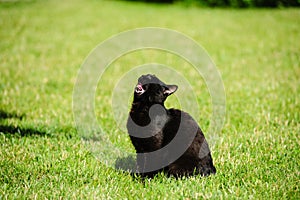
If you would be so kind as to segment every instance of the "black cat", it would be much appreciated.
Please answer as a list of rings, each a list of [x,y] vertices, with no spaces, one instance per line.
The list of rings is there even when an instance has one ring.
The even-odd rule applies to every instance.
[[[177,177],[199,174],[205,176],[216,173],[209,147],[200,128],[189,114],[176,109],[165,109],[164,102],[167,97],[176,91],[178,87],[175,85],[167,85],[158,79],[156,76],[148,74],[140,77],[134,93],[134,97],[127,123],[127,127],[130,138],[135,148],[137,155],[137,172],[144,177],[152,177],[159,172],[163,171],[170,175]]]

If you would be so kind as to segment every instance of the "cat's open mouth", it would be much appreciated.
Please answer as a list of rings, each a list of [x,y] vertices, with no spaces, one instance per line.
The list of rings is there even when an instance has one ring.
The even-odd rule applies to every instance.
[[[138,95],[139,95],[143,94],[145,91],[143,88],[141,83],[140,83],[136,86],[135,91]]]

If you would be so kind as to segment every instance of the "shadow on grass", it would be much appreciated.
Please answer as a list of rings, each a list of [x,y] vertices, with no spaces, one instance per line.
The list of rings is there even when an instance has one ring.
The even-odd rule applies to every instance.
[[[120,158],[122,157],[120,157],[116,159],[115,164],[115,169],[118,170],[123,171],[121,172],[129,173],[133,180],[136,181],[143,183],[145,183],[145,178],[148,178],[141,175],[142,174],[136,173],[137,169],[136,160],[135,156],[131,156],[133,155],[129,156]]]
[[[118,170],[122,171],[131,175],[132,179],[136,181],[140,181],[141,183],[145,183],[144,181],[147,179],[151,179],[160,173],[158,171],[150,172],[145,173],[141,174],[137,172],[136,156],[130,155],[131,156],[124,157],[120,158],[122,157],[117,158],[115,162],[115,169]],[[161,172],[164,170],[158,170]],[[164,175],[168,176],[167,174]]]
[[[0,120],[3,119],[15,118],[21,120],[26,116],[24,114],[20,115],[15,113],[9,113],[3,110],[0,110]]]
[[[14,113],[7,112],[3,110],[0,110],[0,128],[0,133],[9,134],[17,134],[21,136],[32,136],[34,135],[45,136],[50,134],[46,132],[47,131],[37,129],[32,127],[23,127],[12,125],[5,124],[1,123],[3,121],[6,119],[10,119],[15,118],[13,119],[23,120],[25,116],[24,114],[21,115]]]
[[[55,126],[47,127],[43,124],[35,125],[30,124],[26,125],[15,125],[11,124],[4,120],[10,119],[23,120],[24,120],[25,116],[24,114],[19,114],[11,112],[7,112],[3,110],[0,110],[0,134],[6,134],[17,135],[22,137],[27,136],[32,136],[36,135],[37,136],[58,137],[62,137],[68,139],[75,137],[77,137],[77,129],[71,126]]]
[[[117,160],[115,162],[115,167],[117,170],[121,170],[126,172],[133,173],[133,171],[136,171],[136,158],[133,156],[127,156],[129,157],[117,158]]]
[[[38,130],[34,128],[28,127],[22,127],[10,125],[0,125],[0,133],[9,134],[19,134],[21,136],[30,136],[37,135],[42,136],[51,135],[45,131],[41,130]]]

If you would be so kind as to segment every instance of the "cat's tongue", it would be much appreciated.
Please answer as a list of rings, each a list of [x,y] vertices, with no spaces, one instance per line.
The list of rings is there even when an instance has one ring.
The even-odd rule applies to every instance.
[[[136,87],[136,93],[141,94],[145,91],[144,90],[141,84],[139,83]]]
[[[141,84],[138,84],[137,87],[139,90],[143,90],[143,88]]]

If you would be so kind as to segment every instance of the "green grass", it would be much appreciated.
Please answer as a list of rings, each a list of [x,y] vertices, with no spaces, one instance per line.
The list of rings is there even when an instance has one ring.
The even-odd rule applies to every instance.
[[[60,199],[127,199],[252,199],[300,199],[300,155],[299,135],[300,129],[300,44],[299,9],[257,10],[231,10],[188,8],[177,5],[161,5],[123,2],[119,1],[51,1],[46,2],[36,1],[21,3],[0,3],[0,158],[0,199]],[[149,26],[170,28],[181,32],[193,38],[206,49],[222,74],[226,95],[226,119],[223,129],[213,147],[212,153],[218,174],[207,178],[195,177],[178,180],[161,175],[144,183],[134,179],[128,174],[108,167],[97,160],[82,143],[76,131],[72,111],[72,93],[78,70],[85,58],[96,45],[112,35],[130,29]],[[110,102],[110,95],[117,78],[131,66],[154,61],[172,66],[179,71],[181,67],[193,86],[200,108],[201,116],[197,119],[204,131],[208,130],[211,105],[209,96],[203,80],[196,80],[188,65],[180,59],[166,53],[154,51],[145,51],[132,53],[117,60],[108,71],[96,93],[96,111],[99,122],[110,135],[111,141],[126,148],[133,150],[126,133],[118,131],[111,113]],[[178,107],[177,99],[173,96],[166,105]],[[125,107],[129,103],[124,101]]]

